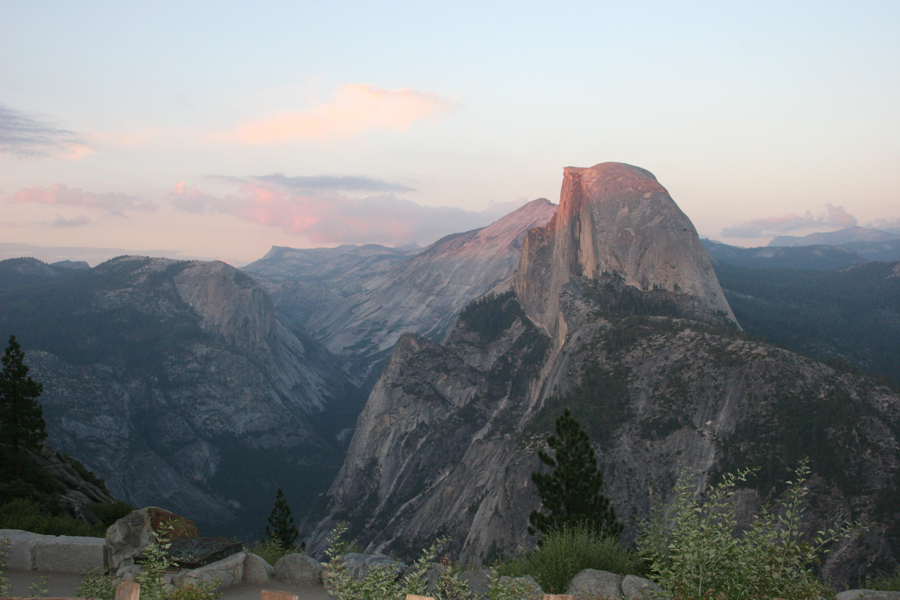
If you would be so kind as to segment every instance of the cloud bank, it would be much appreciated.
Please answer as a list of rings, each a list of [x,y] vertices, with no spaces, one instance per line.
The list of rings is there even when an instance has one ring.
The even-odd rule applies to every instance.
[[[900,235],[900,218],[892,219],[881,218],[867,224],[867,227]]]
[[[721,236],[731,238],[756,238],[771,235],[782,234],[814,227],[827,227],[839,229],[857,225],[857,219],[846,211],[844,207],[826,204],[824,213],[814,217],[809,210],[803,215],[790,214],[779,217],[754,219],[731,227],[723,228]]]
[[[99,193],[87,192],[80,189],[70,189],[64,184],[53,184],[46,188],[39,186],[22,189],[10,198],[9,202],[26,203],[34,203],[50,205],[62,205],[75,207],[105,210],[113,214],[122,215],[122,211],[133,211],[145,213],[154,212],[157,208],[156,204],[142,200],[137,197],[119,193]]]
[[[366,130],[377,129],[405,130],[417,121],[425,119],[433,120],[457,110],[457,105],[434,94],[407,89],[381,90],[366,84],[347,84],[338,89],[332,102],[315,106],[306,111],[285,113],[266,119],[251,121],[238,128],[233,135],[242,143],[252,145],[355,136]]]
[[[351,243],[355,244],[376,243],[390,245],[414,241],[424,245],[446,235],[483,227],[525,203],[525,198],[509,203],[492,203],[486,211],[472,211],[451,207],[430,207],[397,197],[394,192],[410,188],[364,177],[286,177],[280,174],[241,179],[228,178],[239,185],[238,191],[220,199],[203,192],[196,187],[179,183],[168,198],[178,210],[194,213],[226,213],[245,221],[280,229],[288,233],[304,236],[316,244]],[[377,192],[363,197],[351,197],[346,191],[364,191]]]
[[[19,111],[15,111],[0,104],[0,152],[10,153],[20,158],[46,158],[53,157],[75,160],[91,152],[85,139],[76,133],[58,128],[51,124],[40,121]]]

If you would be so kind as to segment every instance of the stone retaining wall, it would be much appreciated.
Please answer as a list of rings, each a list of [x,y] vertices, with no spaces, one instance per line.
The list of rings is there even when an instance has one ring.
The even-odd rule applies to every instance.
[[[73,536],[57,536],[37,534],[18,530],[0,530],[0,540],[9,539],[6,557],[6,568],[13,570],[35,570],[51,572],[76,574],[86,569],[95,568],[105,569],[106,565],[104,553],[105,542],[103,538]]]

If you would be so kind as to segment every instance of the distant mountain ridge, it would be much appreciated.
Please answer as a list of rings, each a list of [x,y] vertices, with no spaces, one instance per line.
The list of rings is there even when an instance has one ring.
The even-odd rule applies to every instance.
[[[803,236],[778,236],[769,242],[768,246],[773,247],[809,246],[814,245],[843,245],[856,242],[871,242],[900,241],[900,236],[889,232],[857,226],[854,226],[830,232],[816,232]]]
[[[273,297],[278,308],[290,319],[300,324],[333,353],[343,359],[348,372],[361,379],[378,375],[375,365],[380,365],[403,332],[414,332],[432,339],[442,339],[463,306],[510,276],[518,263],[523,237],[529,229],[547,224],[557,207],[544,198],[530,202],[486,227],[445,237],[424,249],[404,250],[375,246],[343,246],[333,249],[307,250],[273,249],[265,258],[245,267],[245,271],[257,276]]]

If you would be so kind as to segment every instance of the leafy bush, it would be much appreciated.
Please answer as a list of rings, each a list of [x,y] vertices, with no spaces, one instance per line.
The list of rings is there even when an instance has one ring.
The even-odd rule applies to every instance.
[[[879,572],[866,576],[864,587],[866,589],[884,591],[900,591],[900,566],[892,574],[888,572]]]
[[[329,561],[326,567],[328,583],[333,589],[332,595],[336,595],[341,600],[391,600],[409,595],[430,595],[437,600],[470,600],[472,595],[468,588],[467,583],[459,578],[455,570],[446,565],[441,571],[436,592],[428,592],[425,576],[439,549],[446,542],[446,538],[439,540],[423,552],[413,565],[412,569],[403,577],[398,577],[394,570],[381,566],[371,567],[361,581],[356,579],[350,574],[339,550],[342,546],[341,538],[346,531],[346,523],[340,523],[332,532],[326,555]]]
[[[218,590],[219,582],[217,581],[210,583],[199,581],[178,587],[168,595],[168,600],[221,600],[222,595]]]
[[[745,482],[750,470],[726,475],[723,482],[712,488],[704,500],[696,496],[688,477],[683,476],[677,486],[675,499],[668,512],[657,506],[649,522],[644,523],[638,542],[639,550],[649,563],[652,576],[666,590],[685,600],[698,600],[712,597],[739,600],[747,598],[789,598],[793,600],[808,600],[828,596],[828,590],[811,570],[826,545],[848,534],[850,527],[817,532],[810,541],[805,541],[800,526],[804,511],[804,500],[809,490],[805,484],[810,471],[804,460],[796,470],[794,481],[788,481],[784,500],[777,512],[765,506],[741,537],[736,537],[737,520],[732,498],[737,482]]]
[[[99,600],[114,600],[117,582],[112,576],[108,575],[101,568],[95,567],[80,573],[83,579],[82,583],[76,588],[77,594],[79,598],[93,598]]]
[[[279,559],[288,554],[296,552],[296,548],[283,548],[277,539],[273,538],[266,538],[255,543],[250,547],[249,552],[258,555],[271,565],[274,565]]]
[[[42,514],[40,505],[33,501],[25,498],[19,498],[0,506],[0,529],[17,529],[41,534],[98,537],[102,537],[105,532],[82,523],[73,518],[64,515]]]
[[[135,507],[124,501],[118,501],[112,504],[98,503],[92,503],[87,506],[97,517],[101,519],[101,524],[104,534],[106,529],[117,521],[133,511]]]
[[[641,560],[632,553],[620,546],[614,538],[603,537],[586,527],[580,526],[564,526],[544,536],[539,547],[519,557],[507,560],[495,566],[496,576],[520,577],[526,575],[532,575],[546,593],[560,594],[565,592],[572,578],[580,571],[588,568],[612,572],[624,575],[631,574],[643,575],[644,569]]]

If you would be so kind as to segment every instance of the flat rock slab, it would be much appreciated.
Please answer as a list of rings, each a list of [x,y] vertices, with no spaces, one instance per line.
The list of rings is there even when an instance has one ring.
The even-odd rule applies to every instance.
[[[242,543],[222,537],[182,537],[173,541],[168,549],[168,554],[172,561],[182,568],[193,569],[216,562],[243,551]]]

